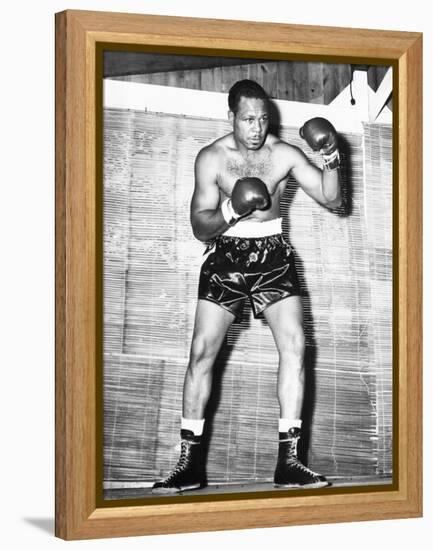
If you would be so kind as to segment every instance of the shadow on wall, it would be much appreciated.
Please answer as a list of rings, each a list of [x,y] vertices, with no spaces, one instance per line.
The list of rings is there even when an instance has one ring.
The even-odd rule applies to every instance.
[[[352,211],[352,188],[351,190],[352,172],[351,151],[350,144],[343,134],[339,133],[338,140],[341,159],[340,175],[341,187],[343,202],[341,206],[333,211],[338,215],[342,217],[349,216]],[[280,137],[281,133],[281,119],[279,111],[275,103],[271,99],[269,103],[270,121],[270,126],[269,131],[276,136]],[[291,181],[295,184],[295,180]],[[286,193],[291,191],[287,190]],[[288,187],[294,187],[289,185]]]
[[[206,408],[204,416],[206,419],[206,428],[203,433],[202,439],[203,459],[204,466],[208,462],[209,449],[213,434],[213,420],[221,402],[221,398],[223,382],[223,376],[232,353],[243,331],[233,330],[233,325],[230,328],[215,362],[213,369],[213,380],[211,393]],[[250,325],[250,315],[245,315],[250,309],[250,305],[246,303],[243,309],[242,324],[244,331]],[[207,474],[207,470],[205,467],[205,482],[208,483]],[[233,324],[238,324],[242,321],[236,319]],[[230,337],[230,346],[226,343]]]

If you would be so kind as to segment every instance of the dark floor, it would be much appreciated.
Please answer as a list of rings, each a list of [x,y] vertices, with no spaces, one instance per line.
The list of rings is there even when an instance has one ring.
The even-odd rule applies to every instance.
[[[185,495],[214,495],[232,493],[271,492],[288,491],[284,489],[275,488],[272,482],[250,482],[231,484],[215,484],[209,485],[202,489],[182,493]],[[160,495],[152,495],[151,490],[151,483],[142,484],[124,483],[118,482],[116,483],[107,483],[104,492],[104,500],[111,500],[134,499],[162,497]],[[328,478],[332,488],[347,487],[365,487],[369,485],[387,485],[392,483],[392,478],[388,476],[361,476],[363,477]],[[328,488],[321,488],[320,491],[326,491]]]

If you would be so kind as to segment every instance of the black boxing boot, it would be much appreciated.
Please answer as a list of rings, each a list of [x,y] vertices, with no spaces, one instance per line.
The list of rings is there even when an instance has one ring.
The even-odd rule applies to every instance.
[[[275,487],[300,488],[315,488],[324,487],[330,485],[326,478],[314,472],[301,463],[297,455],[297,447],[301,431],[299,428],[292,427],[288,432],[279,432],[279,446],[278,459],[274,477],[274,483]]]
[[[152,488],[152,494],[166,494],[177,493],[188,490],[198,489],[204,485],[204,476],[202,464],[201,447],[201,436],[195,436],[193,432],[189,430],[181,430],[181,453],[177,464],[173,470],[165,480],[155,483]]]

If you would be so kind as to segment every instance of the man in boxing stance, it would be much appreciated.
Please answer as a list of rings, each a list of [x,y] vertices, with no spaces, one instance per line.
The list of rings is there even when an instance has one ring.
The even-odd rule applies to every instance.
[[[322,205],[332,209],[341,205],[337,132],[331,123],[322,118],[310,119],[299,132],[312,149],[322,153],[324,164],[322,170],[312,165],[302,151],[269,133],[269,100],[263,88],[253,81],[243,80],[233,85],[229,92],[229,118],[234,130],[198,152],[195,164],[195,187],[191,204],[191,222],[194,236],[203,242],[212,241],[214,249],[203,263],[200,276],[197,308],[189,362],[184,381],[181,427],[181,453],[178,463],[165,480],[155,483],[151,492],[158,494],[169,494],[202,487],[204,482],[201,446],[205,409],[211,390],[214,362],[230,325],[240,312],[243,302],[249,298],[255,316],[263,315],[271,329],[279,355],[277,394],[280,408],[279,431],[279,449],[274,481],[276,487],[320,487],[328,485],[327,480],[302,464],[297,455],[297,446],[301,431],[301,413],[304,390],[304,338],[300,290],[291,246],[282,237],[280,210],[280,201],[291,173],[307,194]]]

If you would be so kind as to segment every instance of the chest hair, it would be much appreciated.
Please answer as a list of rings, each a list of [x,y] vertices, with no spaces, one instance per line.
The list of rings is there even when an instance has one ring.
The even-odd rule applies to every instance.
[[[272,169],[271,156],[269,151],[266,154],[256,158],[252,157],[246,159],[238,158],[229,158],[226,163],[226,170],[229,175],[236,178],[249,177],[247,176],[264,178],[270,174]]]

